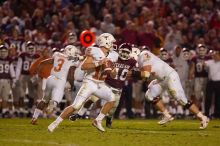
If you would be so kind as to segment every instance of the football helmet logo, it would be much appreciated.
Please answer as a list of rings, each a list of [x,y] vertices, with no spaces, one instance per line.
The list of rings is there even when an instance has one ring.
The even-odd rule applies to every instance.
[[[137,60],[140,53],[141,53],[140,49],[136,47],[132,47],[132,50],[131,57],[135,59],[136,60]]]
[[[113,43],[117,41],[115,40],[114,36],[109,33],[104,33],[99,36],[98,37],[96,43],[99,47],[104,47],[110,50],[113,50]]]

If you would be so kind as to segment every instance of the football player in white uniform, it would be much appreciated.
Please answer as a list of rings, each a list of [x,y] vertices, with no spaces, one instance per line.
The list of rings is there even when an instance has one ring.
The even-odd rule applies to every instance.
[[[115,78],[110,77],[112,76],[107,76],[106,80],[105,78],[105,83],[110,87],[112,91],[116,101],[113,108],[110,111],[107,117],[106,118],[106,127],[110,128],[112,123],[114,113],[115,113],[117,107],[118,107],[122,91],[123,88],[126,80],[130,77],[131,77],[132,71],[136,64],[136,60],[130,57],[131,51],[132,53],[132,48],[131,44],[126,43],[122,43],[124,44],[121,44],[118,50],[119,53],[119,57],[117,61],[113,63],[116,70],[116,74]],[[84,104],[78,112],[79,113],[71,115],[69,119],[73,121],[74,121],[81,118],[85,113],[90,106],[97,101],[98,101],[98,98],[93,96]],[[105,103],[106,101],[102,102]]]
[[[54,65],[51,71],[51,75],[47,78],[46,83],[47,84],[43,87],[44,92],[44,96],[40,102],[38,103],[37,107],[34,112],[33,117],[31,121],[32,124],[36,124],[37,120],[43,109],[47,106],[47,112],[50,114],[62,99],[64,94],[64,90],[69,70],[72,67],[77,67],[79,64],[79,57],[77,52],[78,52],[76,47],[72,45],[67,45],[69,46],[66,46],[63,53],[55,52],[52,57],[41,62],[38,68],[39,71],[41,66],[41,65],[49,63]]]
[[[85,101],[92,95],[94,95],[107,101],[106,103],[101,110],[99,115],[97,117],[93,122],[92,125],[102,132],[106,131],[105,130],[102,126],[102,121],[106,115],[114,105],[115,101],[114,97],[111,90],[104,82],[104,81],[107,76],[107,74],[115,75],[115,70],[111,68],[107,65],[109,61],[115,62],[118,58],[108,58],[108,57],[109,52],[113,49],[113,44],[116,40],[115,39],[111,34],[107,33],[103,33],[97,38],[97,42],[95,43],[99,46],[97,47],[88,47],[86,51],[86,57],[84,61],[82,62],[81,69],[86,71],[86,74],[84,78],[83,83],[72,105],[68,106],[55,121],[48,126],[48,128],[49,132],[53,132],[56,127],[63,121],[63,119],[67,118],[75,111],[79,110]]]
[[[173,120],[174,118],[172,117],[164,106],[160,98],[159,97],[164,90],[168,91],[173,98],[177,100],[180,104],[187,108],[193,113],[201,120],[201,124],[200,129],[204,129],[208,126],[209,119],[200,112],[196,105],[189,101],[186,97],[183,89],[177,72],[171,67],[166,63],[156,56],[149,51],[145,50],[147,51],[143,51],[137,55],[138,54],[133,53],[134,56],[136,56],[141,73],[141,77],[147,78],[151,75],[155,76],[158,79],[151,81],[148,87],[148,89],[145,95],[145,99],[152,101],[152,102],[155,106],[155,107],[161,111],[163,115],[163,119],[157,123],[161,125]],[[140,52],[141,51],[133,50],[136,52]]]

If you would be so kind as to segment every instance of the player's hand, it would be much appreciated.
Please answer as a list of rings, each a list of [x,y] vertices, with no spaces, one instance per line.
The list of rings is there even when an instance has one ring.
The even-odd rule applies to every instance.
[[[117,73],[116,68],[114,68],[110,73],[111,78],[115,79],[114,78],[116,77]]]
[[[132,71],[128,71],[127,76],[126,74],[126,79],[130,79],[132,76]]]

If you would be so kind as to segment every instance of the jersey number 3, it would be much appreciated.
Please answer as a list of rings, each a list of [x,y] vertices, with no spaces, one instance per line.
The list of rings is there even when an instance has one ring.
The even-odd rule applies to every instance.
[[[59,58],[58,61],[58,63],[56,67],[54,67],[54,70],[55,72],[59,72],[61,70],[62,66],[64,63],[64,59],[63,58]]]

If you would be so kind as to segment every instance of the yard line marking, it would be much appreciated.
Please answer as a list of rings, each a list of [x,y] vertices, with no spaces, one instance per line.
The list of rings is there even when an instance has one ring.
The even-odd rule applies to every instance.
[[[26,144],[30,143],[34,144],[32,143],[37,144],[46,144],[50,145],[63,146],[80,146],[77,144],[73,144],[75,143],[69,144],[61,144],[57,142],[49,141],[42,141],[36,140],[36,141],[24,139],[0,139],[0,141],[5,142],[11,142],[9,143],[13,142],[17,143],[15,142],[20,143],[26,143]]]

